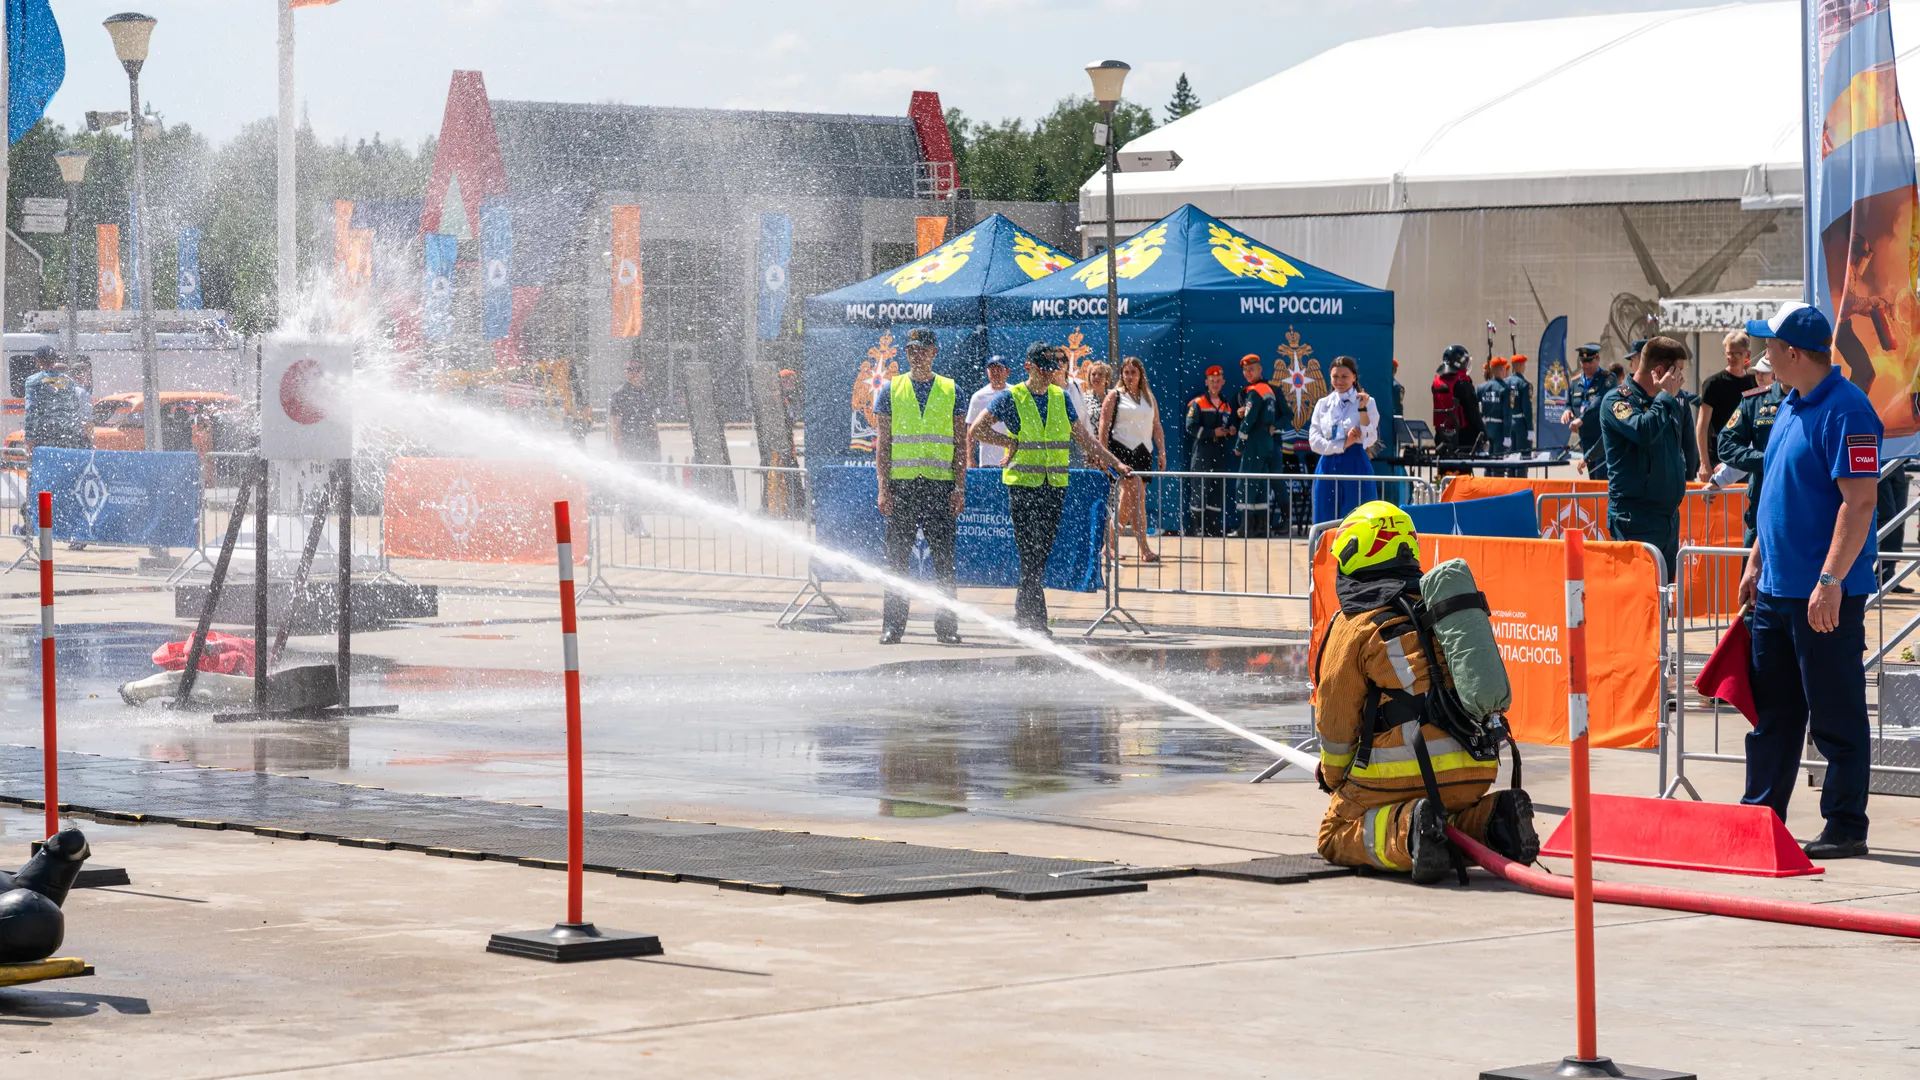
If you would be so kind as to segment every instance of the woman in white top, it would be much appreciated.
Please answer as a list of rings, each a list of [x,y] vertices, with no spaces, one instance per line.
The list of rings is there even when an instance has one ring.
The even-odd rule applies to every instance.
[[[1143,362],[1136,357],[1126,357],[1122,363],[1118,388],[1107,394],[1101,406],[1098,440],[1133,471],[1166,470],[1164,434],[1156,403],[1148,384]],[[1117,522],[1131,528],[1143,563],[1157,563],[1160,557],[1148,547],[1144,480],[1135,474],[1121,479]],[[1110,557],[1117,551],[1117,535],[1107,538]]]
[[[1310,449],[1319,456],[1316,473],[1349,476],[1374,474],[1368,448],[1378,441],[1379,410],[1372,398],[1358,386],[1357,361],[1347,355],[1334,358],[1329,374],[1333,390],[1315,404],[1308,432]],[[1358,505],[1377,499],[1377,486],[1373,481],[1349,480],[1341,481],[1315,481],[1313,493],[1313,522],[1340,521]]]

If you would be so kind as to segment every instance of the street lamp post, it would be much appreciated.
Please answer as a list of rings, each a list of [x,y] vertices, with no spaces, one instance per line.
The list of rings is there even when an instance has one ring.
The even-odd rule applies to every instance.
[[[1087,65],[1086,70],[1093,85],[1094,97],[1101,107],[1106,131],[1105,144],[1105,195],[1108,345],[1107,362],[1117,365],[1119,359],[1117,287],[1117,271],[1114,181],[1116,154],[1113,118],[1130,65],[1122,61],[1107,60]]]
[[[139,90],[139,74],[147,57],[150,35],[157,20],[139,13],[120,13],[106,19],[103,24],[111,36],[114,49],[129,77],[130,119],[132,130],[134,206],[134,254],[139,302],[139,331],[142,365],[144,448],[150,452],[164,449],[159,402],[159,386],[152,306],[151,260],[148,249],[149,230],[144,159],[143,120]]]
[[[67,149],[55,153],[54,157],[68,191],[67,298],[67,331],[66,354],[70,366],[78,357],[77,345],[78,331],[77,309],[78,289],[76,234],[77,230],[79,193],[90,158],[87,152],[75,149]]]

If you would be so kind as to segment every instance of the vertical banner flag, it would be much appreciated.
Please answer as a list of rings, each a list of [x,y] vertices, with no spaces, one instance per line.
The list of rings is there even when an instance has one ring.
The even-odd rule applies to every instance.
[[[507,199],[503,196],[492,196],[483,200],[480,207],[480,239],[483,274],[482,287],[483,309],[483,339],[493,341],[504,340],[510,334],[513,311],[511,275],[511,253],[512,243],[511,220]]]
[[[354,207],[354,202],[347,200],[334,200],[334,271],[333,278],[336,283],[343,283],[347,276],[351,226]]]
[[[50,99],[63,83],[65,72],[64,43],[48,0],[6,0],[8,140],[9,147],[18,141],[40,120]]]
[[[917,257],[923,256],[939,246],[944,240],[948,218],[944,216],[915,217]]]
[[[429,232],[424,239],[425,280],[423,304],[423,327],[426,338],[432,341],[444,340],[451,336],[453,325],[453,278],[459,241],[451,235]]]
[[[610,336],[627,338],[640,337],[642,325],[642,287],[640,236],[640,208],[636,206],[613,206],[612,210],[611,283],[612,314]]]
[[[198,259],[198,248],[202,230],[194,227],[183,227],[179,230],[177,244],[177,308],[184,310],[199,310],[203,308]]]
[[[1535,444],[1541,450],[1565,449],[1570,443],[1570,428],[1561,420],[1568,408],[1570,384],[1573,374],[1567,363],[1566,346],[1568,319],[1563,315],[1551,319],[1541,337],[1537,354],[1540,385],[1537,401],[1538,415],[1535,427]]]
[[[1920,387],[1915,386],[1920,360],[1920,311],[1916,311],[1915,274],[1920,258],[1920,214],[1916,214],[1915,148],[1897,89],[1889,0],[1803,0],[1809,177],[1807,208],[1810,301],[1830,316],[1835,329],[1834,347],[1849,379],[1867,393],[1884,424],[1890,455],[1920,445]]]
[[[121,311],[126,301],[120,269],[119,238],[119,227],[115,224],[98,224],[96,228],[97,248],[97,306],[99,310]]]
[[[348,233],[345,268],[345,284],[350,294],[357,294],[370,284],[372,275],[374,229],[369,228],[361,229],[350,229]]]
[[[758,337],[762,340],[775,340],[780,336],[788,295],[788,272],[791,248],[791,218],[778,214],[761,214],[760,275],[758,303]]]

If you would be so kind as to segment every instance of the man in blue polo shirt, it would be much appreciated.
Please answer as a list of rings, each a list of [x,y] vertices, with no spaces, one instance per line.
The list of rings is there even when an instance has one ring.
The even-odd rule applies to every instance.
[[[1766,805],[1785,821],[1807,731],[1828,764],[1820,802],[1825,828],[1805,849],[1811,859],[1844,858],[1866,854],[1870,732],[1865,698],[1864,607],[1875,588],[1875,519],[1882,424],[1865,394],[1831,364],[1831,324],[1817,308],[1789,302],[1774,318],[1748,322],[1748,335],[1763,342],[1776,379],[1792,389],[1780,406],[1764,460],[1756,542],[1738,592],[1742,602],[1753,601],[1751,674],[1758,721],[1746,740],[1746,803]]]

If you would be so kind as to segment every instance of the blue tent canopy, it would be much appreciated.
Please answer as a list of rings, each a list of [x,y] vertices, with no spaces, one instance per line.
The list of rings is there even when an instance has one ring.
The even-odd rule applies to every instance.
[[[808,465],[871,463],[873,426],[870,401],[874,389],[906,368],[905,343],[909,329],[932,328],[940,346],[934,370],[955,379],[963,399],[985,382],[986,338],[984,299],[988,294],[1033,282],[1072,264],[1072,259],[996,213],[932,251],[896,269],[805,301],[803,324]]]
[[[1297,426],[1304,428],[1313,406],[1328,390],[1326,370],[1335,355],[1352,355],[1359,363],[1362,387],[1385,403],[1391,403],[1393,294],[1339,276],[1280,253],[1187,204],[1116,247],[1121,357],[1137,356],[1145,363],[1166,430],[1169,468],[1182,469],[1188,457],[1181,430],[1186,402],[1203,392],[1205,369],[1218,364],[1226,374],[1230,393],[1242,388],[1239,359],[1248,354],[1260,356],[1270,381],[1294,409]],[[1018,357],[1036,339],[1066,346],[1075,366],[1107,359],[1106,310],[1107,264],[1103,253],[1039,281],[992,294],[985,299],[991,351]],[[1391,439],[1391,425],[1382,424],[1382,439]]]

